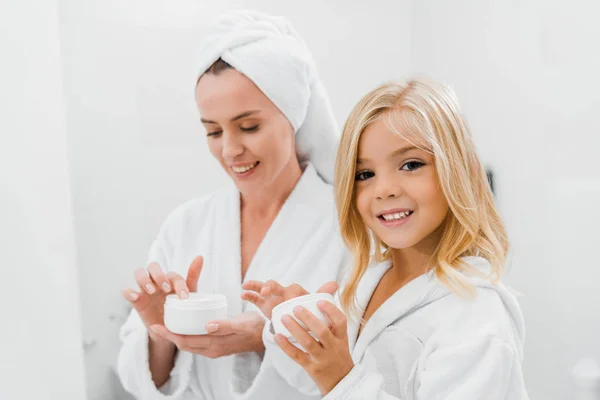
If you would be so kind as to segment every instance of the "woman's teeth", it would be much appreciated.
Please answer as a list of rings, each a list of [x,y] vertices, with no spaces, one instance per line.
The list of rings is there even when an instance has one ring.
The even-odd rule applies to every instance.
[[[231,167],[234,172],[237,173],[244,173],[254,168],[258,163],[257,161],[256,163],[250,164],[243,166],[233,166]]]
[[[381,216],[384,220],[389,221],[404,219],[405,218],[412,214],[412,211],[408,211],[404,212],[387,214],[384,214]]]

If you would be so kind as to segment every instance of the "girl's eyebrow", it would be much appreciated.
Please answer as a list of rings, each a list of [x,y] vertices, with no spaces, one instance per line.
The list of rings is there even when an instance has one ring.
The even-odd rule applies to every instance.
[[[401,155],[412,150],[420,150],[416,146],[410,145],[403,147],[394,151],[390,156],[391,157],[395,157],[399,155]],[[370,160],[367,158],[358,158],[357,160],[357,164],[362,164]]]

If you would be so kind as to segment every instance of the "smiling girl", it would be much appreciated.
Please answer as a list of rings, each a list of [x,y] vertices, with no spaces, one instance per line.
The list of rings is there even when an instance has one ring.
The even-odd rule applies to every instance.
[[[312,336],[289,315],[281,320],[297,342],[297,347],[280,334],[274,336],[265,330],[264,340],[268,348],[276,342],[289,359],[280,353],[278,370],[287,381],[306,393],[316,393],[316,388],[327,399],[527,399],[521,368],[523,355],[524,321],[518,304],[512,293],[500,282],[509,245],[481,162],[452,90],[438,84],[414,80],[404,83],[386,84],[367,94],[354,109],[345,126],[337,157],[335,182],[336,200],[342,234],[354,257],[354,265],[337,299],[341,309],[324,301],[319,307],[332,323],[328,327],[302,307],[294,308],[294,314],[311,331]],[[265,299],[287,290],[272,282],[254,297],[267,315],[274,302]],[[314,382],[310,384],[298,369],[283,366],[290,359],[300,365]]]

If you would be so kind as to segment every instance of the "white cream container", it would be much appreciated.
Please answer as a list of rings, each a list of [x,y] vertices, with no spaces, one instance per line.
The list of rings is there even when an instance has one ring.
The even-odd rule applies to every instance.
[[[188,299],[181,299],[175,295],[167,295],[164,307],[164,319],[165,327],[170,331],[177,334],[188,335],[200,335],[207,334],[205,327],[211,321],[227,318],[227,298],[223,295],[213,294],[189,293]]]
[[[293,310],[297,306],[302,306],[317,317],[321,321],[328,326],[330,325],[329,319],[321,312],[317,306],[317,302],[323,300],[334,304],[332,295],[325,293],[317,293],[315,294],[309,294],[291,299],[280,304],[273,308],[271,321],[275,332],[284,335],[289,339],[294,337],[291,334],[281,321],[281,319],[284,315],[288,314],[298,322],[301,327],[308,330],[308,329],[295,315]]]

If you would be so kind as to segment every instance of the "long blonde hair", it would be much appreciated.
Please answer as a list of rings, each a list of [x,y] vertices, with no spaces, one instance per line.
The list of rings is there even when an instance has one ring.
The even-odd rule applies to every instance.
[[[405,82],[385,84],[371,91],[355,106],[345,125],[337,155],[335,171],[335,194],[342,237],[354,256],[354,265],[345,287],[340,296],[343,309],[348,313],[355,314],[359,311],[355,299],[358,284],[372,261],[382,261],[391,257],[390,249],[371,233],[362,220],[356,207],[355,179],[359,140],[366,127],[382,118],[389,129],[414,145],[433,154],[441,189],[450,209],[443,226],[442,236],[432,256],[431,267],[440,281],[460,296],[467,297],[476,293],[464,273],[483,275],[460,258],[467,256],[481,256],[491,263],[490,275],[485,275],[493,282],[499,280],[503,272],[509,246],[505,229],[498,213],[485,170],[479,158],[469,129],[460,114],[457,100],[452,90],[440,84],[416,79]]]

